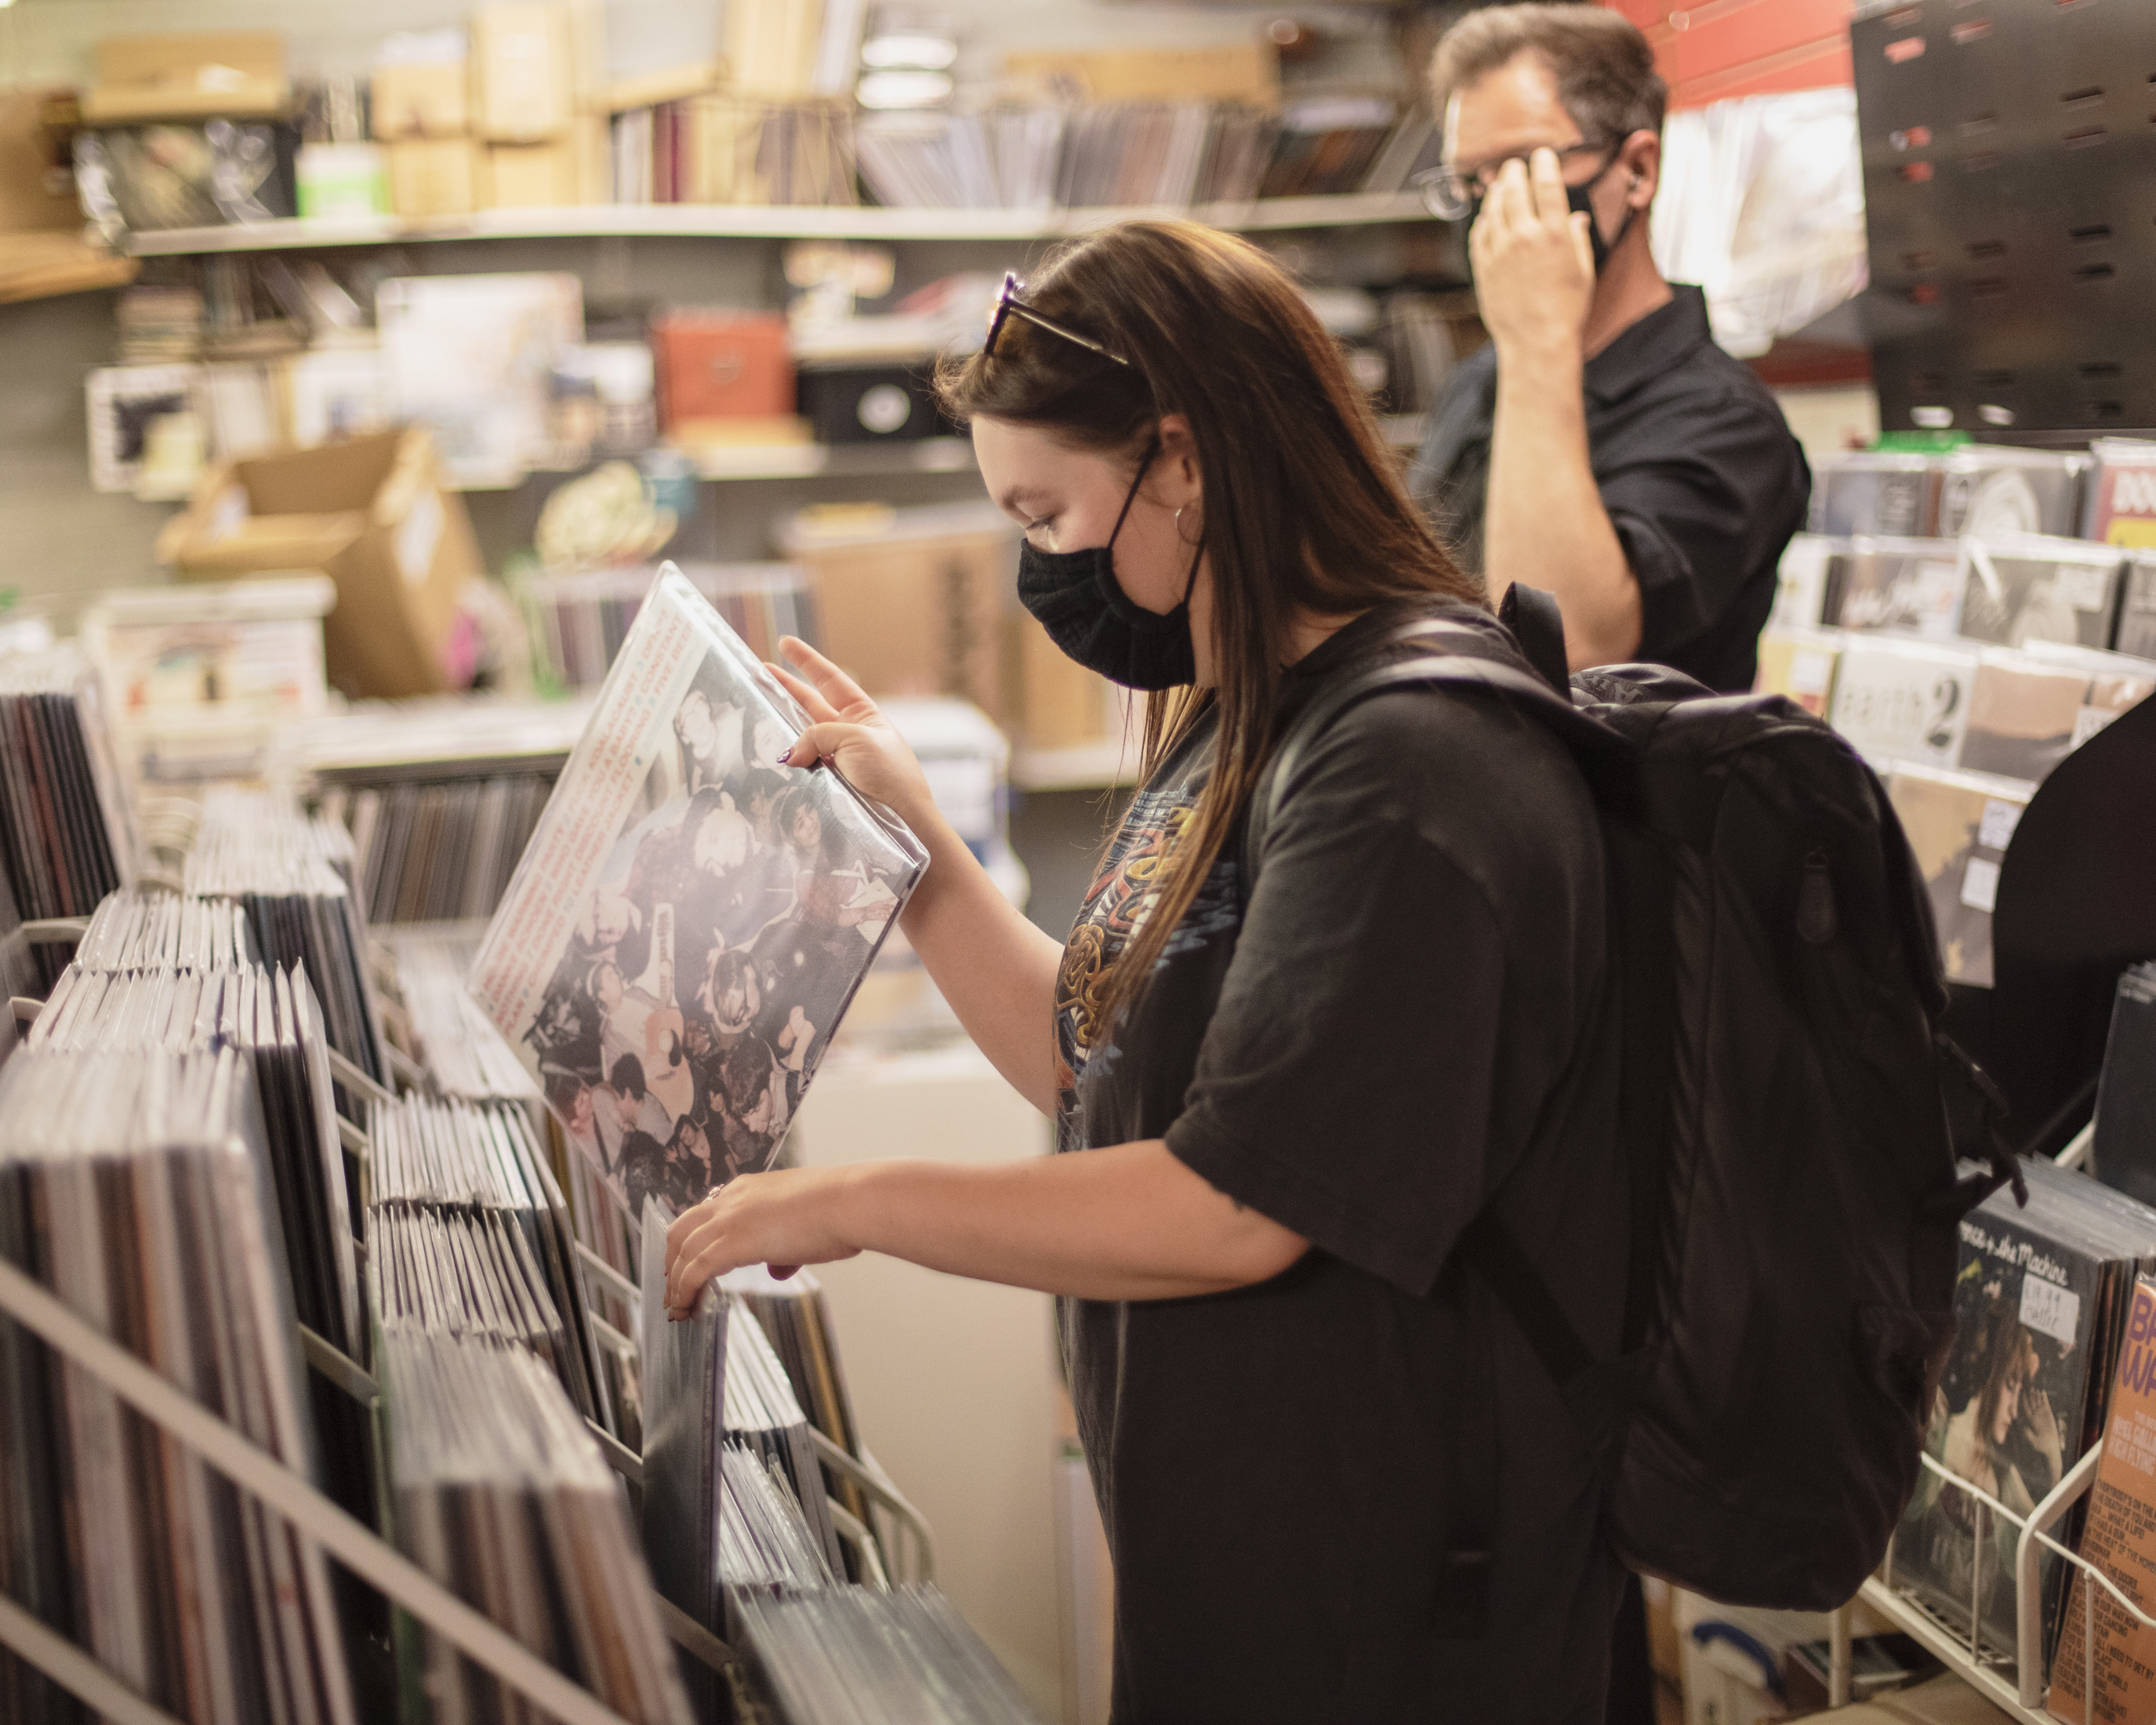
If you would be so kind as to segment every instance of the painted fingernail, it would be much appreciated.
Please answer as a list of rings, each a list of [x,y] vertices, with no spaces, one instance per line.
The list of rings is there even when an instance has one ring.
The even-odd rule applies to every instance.
[[[782,765],[790,765],[792,762],[793,749],[790,747],[781,753],[778,762]]]

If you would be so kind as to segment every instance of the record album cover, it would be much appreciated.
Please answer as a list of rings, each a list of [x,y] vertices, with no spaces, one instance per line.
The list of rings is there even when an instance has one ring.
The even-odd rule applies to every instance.
[[[1964,637],[2019,647],[2039,639],[2102,649],[2111,645],[2120,588],[2122,559],[2118,551],[2076,541],[2033,536],[2002,536],[1961,542],[1962,600],[1959,629]]]
[[[2033,786],[1986,775],[1897,767],[1888,778],[1888,793],[1930,896],[1946,974],[1953,981],[1988,988],[1993,983],[1992,917],[2005,855]]]
[[[737,1173],[768,1164],[855,991],[926,866],[926,850],[895,816],[860,796],[827,764],[808,772],[780,764],[807,717],[689,581],[668,565],[639,612],[488,931],[469,978],[473,996],[539,1081],[567,1132],[634,1215],[654,1192],[685,1209]]]
[[[2024,1517],[2055,1486],[2080,1454],[2092,1343],[2104,1275],[2098,1253],[2072,1243],[2074,1230],[2016,1213],[2009,1191],[1964,1219],[1955,1296],[1957,1342],[1931,1410],[1925,1448],[1949,1471]],[[2016,1592],[2012,1579],[2019,1528],[1927,1468],[1893,1542],[1892,1579],[1896,1586],[1912,1586],[1928,1603],[1959,1626],[1976,1623],[1982,1638],[2003,1651],[2015,1645]],[[2056,1559],[2046,1559],[2048,1595]]]

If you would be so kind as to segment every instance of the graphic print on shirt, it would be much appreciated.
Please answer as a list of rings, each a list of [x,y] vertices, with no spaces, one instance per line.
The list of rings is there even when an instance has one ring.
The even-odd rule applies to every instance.
[[[1140,793],[1134,800],[1101,869],[1086,891],[1059,968],[1055,997],[1060,1123],[1062,1147],[1077,1147],[1083,1141],[1078,1118],[1078,1086],[1091,1058],[1111,1064],[1117,1053],[1102,1024],[1102,999],[1112,968],[1159,900],[1169,859],[1192,825],[1203,776]],[[1235,929],[1241,916],[1234,860],[1224,855],[1215,860],[1200,891],[1163,952],[1163,965],[1205,946],[1214,936]]]

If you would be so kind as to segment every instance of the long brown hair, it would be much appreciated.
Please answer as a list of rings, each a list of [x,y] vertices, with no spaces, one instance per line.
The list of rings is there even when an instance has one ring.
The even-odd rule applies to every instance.
[[[946,412],[963,424],[978,415],[1046,429],[1072,447],[1117,456],[1133,475],[1166,414],[1188,418],[1201,473],[1203,534],[1212,570],[1215,686],[1152,694],[1146,701],[1142,773],[1148,781],[1209,706],[1219,711],[1214,769],[1140,927],[1104,987],[1106,1019],[1133,999],[1197,894],[1257,780],[1270,743],[1274,706],[1298,618],[1347,618],[1386,599],[1435,593],[1486,603],[1480,578],[1464,574],[1437,541],[1404,489],[1365,395],[1292,280],[1263,252],[1243,240],[1194,223],[1143,220],[1118,224],[1061,247],[1028,284],[1027,302],[1129,360],[1122,366],[1016,316],[1006,321],[993,355],[945,362],[936,381]]]

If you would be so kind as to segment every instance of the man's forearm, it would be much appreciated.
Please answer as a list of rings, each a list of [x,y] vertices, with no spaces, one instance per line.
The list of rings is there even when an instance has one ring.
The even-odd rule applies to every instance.
[[[1501,352],[1485,519],[1485,572],[1493,603],[1514,581],[1548,591],[1559,600],[1573,667],[1627,660],[1638,651],[1641,625],[1640,592],[1595,485],[1589,462],[1580,359],[1575,352],[1530,349]]]

